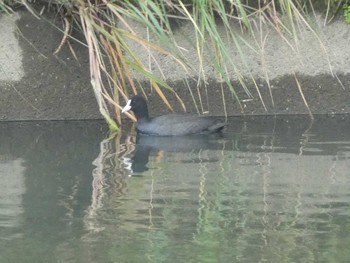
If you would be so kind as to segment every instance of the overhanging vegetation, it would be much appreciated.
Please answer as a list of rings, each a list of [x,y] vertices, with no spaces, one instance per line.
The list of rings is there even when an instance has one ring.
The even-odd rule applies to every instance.
[[[207,79],[203,57],[210,50],[211,63],[215,70],[217,77],[229,89],[239,105],[240,99],[237,94],[237,88],[233,86],[229,77],[229,72],[233,72],[249,98],[252,91],[245,85],[245,78],[250,78],[255,84],[254,76],[243,76],[236,62],[231,59],[228,48],[222,36],[231,40],[245,67],[250,67],[245,61],[245,53],[241,47],[248,44],[241,38],[242,32],[257,38],[256,32],[260,30],[263,25],[268,25],[279,33],[284,41],[297,40],[298,28],[305,27],[314,32],[317,39],[317,33],[309,22],[308,18],[315,13],[316,8],[324,9],[325,22],[330,22],[337,13],[342,12],[347,22],[348,1],[325,0],[321,1],[301,0],[297,1],[287,0],[271,0],[245,1],[239,0],[223,1],[198,0],[190,1],[182,0],[165,1],[161,0],[115,1],[81,1],[58,0],[49,3],[55,6],[63,22],[64,37],[58,45],[60,47],[68,41],[73,27],[77,27],[84,33],[89,51],[91,82],[96,96],[100,111],[109,124],[112,130],[116,130],[121,122],[120,107],[131,93],[143,93],[147,95],[135,74],[141,75],[148,79],[151,87],[162,99],[167,106],[172,109],[163,89],[174,91],[166,82],[167,77],[163,72],[155,54],[162,54],[168,59],[178,64],[185,77],[188,72],[195,71],[198,77],[196,80],[198,84],[205,83]],[[182,22],[191,23],[195,40],[193,44],[199,61],[198,68],[193,68],[186,55],[186,50],[177,44],[173,33]],[[6,12],[12,12],[11,8],[17,4],[25,5],[35,16],[40,16],[31,2],[8,2],[0,1],[0,8]],[[148,54],[148,62],[141,60],[138,55],[140,52]],[[135,24],[144,29],[143,35],[134,29]],[[196,103],[192,89],[197,88],[188,86],[189,92]],[[257,93],[261,94],[258,85],[254,85]],[[260,39],[262,50],[265,39]],[[273,104],[273,96],[270,88],[270,98]],[[181,104],[185,107],[179,96],[175,93]],[[264,106],[264,99],[260,96],[261,102]],[[269,84],[269,75],[265,79]],[[224,33],[220,31],[219,27],[224,29]],[[205,85],[201,85],[205,89],[209,88]],[[251,46],[251,52],[256,52]],[[304,97],[306,106],[308,100]],[[139,49],[132,48],[136,45]],[[198,106],[199,112],[202,107]],[[302,87],[300,91],[302,96]]]

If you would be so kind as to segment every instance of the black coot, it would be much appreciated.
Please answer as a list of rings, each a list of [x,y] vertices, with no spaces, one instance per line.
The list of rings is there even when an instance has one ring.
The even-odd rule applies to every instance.
[[[126,106],[122,109],[122,113],[132,110],[137,118],[137,123],[136,127],[138,132],[142,134],[161,136],[176,136],[194,134],[206,134],[218,132],[222,130],[226,124],[225,122],[214,117],[193,115],[189,114],[170,114],[152,118],[149,117],[148,109],[146,101],[143,96],[135,95],[129,99]]]

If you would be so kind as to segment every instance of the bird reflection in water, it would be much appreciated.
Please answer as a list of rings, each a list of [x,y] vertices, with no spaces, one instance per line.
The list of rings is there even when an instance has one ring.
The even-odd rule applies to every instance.
[[[192,135],[176,137],[160,137],[139,135],[136,137],[135,148],[131,157],[123,157],[124,167],[125,169],[129,170],[132,175],[137,175],[149,170],[148,166],[150,155],[155,156],[161,152],[177,154],[178,153],[182,154],[190,153],[192,156],[204,150],[221,150],[223,146],[221,138],[223,138],[223,134],[212,134],[208,135]],[[186,160],[182,160],[182,162],[186,162]],[[192,159],[192,162],[197,161]]]

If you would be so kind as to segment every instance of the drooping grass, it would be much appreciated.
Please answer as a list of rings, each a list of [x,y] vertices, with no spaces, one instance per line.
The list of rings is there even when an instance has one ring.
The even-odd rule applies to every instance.
[[[3,12],[7,13],[8,14],[12,12],[13,12],[13,11],[8,2],[3,1],[5,0],[0,0],[0,13]]]
[[[148,1],[140,2],[140,6],[135,6],[130,2],[126,1],[120,4],[109,2],[103,7],[97,7],[93,5],[83,6],[81,5],[77,11],[89,47],[90,69],[94,90],[99,104],[100,110],[103,115],[114,129],[118,128],[115,123],[111,124],[112,120],[107,103],[113,106],[114,111],[112,116],[116,116],[118,123],[121,123],[120,112],[120,105],[123,105],[130,93],[145,93],[140,83],[137,83],[132,73],[137,72],[149,79],[151,87],[156,91],[170,109],[172,108],[163,92],[162,88],[173,90],[160,76],[152,74],[149,67],[140,60],[135,52],[130,46],[130,41],[136,42],[142,50],[149,53],[150,61],[156,61],[152,53],[155,51],[168,56],[179,63],[185,69],[187,68],[182,64],[183,59],[178,59],[179,54],[169,52],[164,46],[172,44],[170,33],[165,35],[163,27],[170,29],[169,23],[165,20],[156,19],[154,15],[159,14],[160,10],[150,0],[148,5],[144,4]],[[141,37],[135,33],[128,20],[137,22],[146,26],[149,31],[158,38],[162,45],[155,44],[149,39]],[[115,26],[118,21],[118,26]]]
[[[248,99],[253,99],[252,91],[246,84],[247,77],[254,84],[258,98],[266,110],[265,102],[253,76],[242,76],[242,70],[238,64],[249,69],[245,53],[247,49],[262,58],[262,66],[264,70],[264,53],[267,39],[262,33],[262,27],[267,26],[273,28],[290,47],[294,49],[292,41],[298,42],[298,28],[306,28],[312,31],[322,47],[323,45],[316,32],[307,20],[307,13],[314,12],[314,2],[321,1],[301,0],[297,1],[287,0],[237,0],[229,1],[195,0],[191,1],[183,0],[164,1],[160,0],[89,1],[85,0],[55,0],[54,4],[63,11],[64,36],[58,49],[65,43],[73,26],[80,27],[85,36],[89,54],[91,81],[101,113],[113,130],[117,130],[121,122],[120,109],[130,95],[140,93],[147,95],[137,75],[141,75],[149,81],[149,85],[172,111],[172,107],[163,89],[173,92],[185,110],[185,105],[181,99],[166,82],[167,78],[161,67],[160,63],[157,59],[157,55],[161,54],[171,61],[176,63],[183,72],[186,80],[187,73],[196,71],[198,76],[197,81],[197,87],[188,87],[193,101],[198,111],[206,111],[201,93],[200,86],[204,87],[204,93],[208,94],[206,82],[208,78],[205,71],[205,56],[209,57],[217,75],[217,79],[227,87],[239,105],[241,105],[241,99],[238,94],[238,87],[233,86],[230,77],[233,72]],[[194,46],[198,60],[198,68],[194,68],[186,55],[186,51],[177,43],[173,33],[173,20],[184,21],[192,25],[194,38]],[[336,0],[325,0],[327,14],[334,14],[339,6]],[[255,40],[259,50],[254,49],[241,37],[242,33],[250,34]],[[234,61],[227,46],[233,47],[239,55],[241,63]],[[274,100],[269,82],[269,75],[265,69],[265,79],[269,88],[272,105],[274,105]],[[10,9],[0,0],[0,8],[5,11]],[[147,61],[141,59],[138,54],[147,54]],[[135,25],[144,29],[145,31],[135,30]],[[232,45],[228,45],[225,41],[229,41]]]

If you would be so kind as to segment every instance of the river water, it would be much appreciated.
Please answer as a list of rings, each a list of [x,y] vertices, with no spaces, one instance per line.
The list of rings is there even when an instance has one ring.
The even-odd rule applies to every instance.
[[[173,138],[137,137],[130,124],[118,135],[109,135],[105,123],[100,121],[78,122],[0,122],[0,262],[217,262],[349,262],[350,255],[350,115],[335,116],[317,116],[313,122],[306,116],[291,116],[230,118],[228,127],[222,134],[207,136],[193,136]]]

